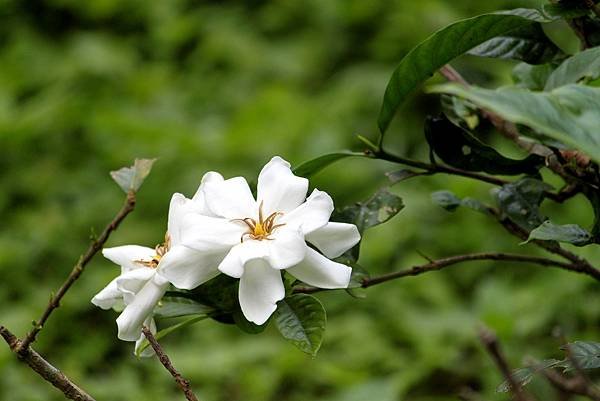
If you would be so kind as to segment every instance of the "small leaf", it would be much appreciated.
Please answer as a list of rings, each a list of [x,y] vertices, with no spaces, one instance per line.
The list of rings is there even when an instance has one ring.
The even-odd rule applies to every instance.
[[[326,154],[316,158],[303,163],[293,169],[294,174],[303,177],[308,178],[312,176],[336,161],[349,157],[366,157],[365,153],[355,152],[338,152],[334,153]]]
[[[403,169],[395,171],[384,174],[387,176],[391,183],[393,185],[400,182],[414,177],[429,174],[426,172],[418,172],[413,170],[407,169]]]
[[[501,211],[517,224],[528,231],[537,227],[543,223],[546,219],[540,212],[539,207],[544,197],[544,191],[551,189],[551,187],[543,182],[532,178],[527,177],[515,182],[504,185],[494,193],[496,200]]]
[[[454,167],[471,171],[481,171],[492,174],[512,175],[525,174],[537,174],[538,169],[544,165],[544,158],[537,155],[530,155],[522,160],[515,160],[503,156],[493,148],[483,143],[466,131],[451,123],[446,117],[428,117],[425,122],[425,136],[432,150],[446,163]]]
[[[548,220],[544,222],[539,226],[531,231],[526,242],[536,239],[539,240],[550,240],[570,243],[577,246],[583,246],[589,244],[592,238],[591,234],[580,226],[575,224],[557,225]]]
[[[576,341],[565,346],[561,347],[561,349],[566,350],[570,353],[570,357],[574,360],[578,367],[582,369],[593,369],[600,368],[600,343],[588,341]],[[567,369],[572,371],[572,367]]]
[[[208,315],[200,315],[187,319],[157,332],[158,333],[153,336],[158,340],[177,330],[208,318]],[[141,353],[150,345],[147,339],[143,338],[141,345],[136,349],[136,356],[140,357]]]
[[[533,92],[522,88],[512,87],[506,87],[495,90],[491,90],[472,86],[468,87],[456,84],[446,84],[431,88],[430,92],[447,93],[463,97],[511,122],[528,126],[542,134],[588,154],[596,161],[600,161],[600,137],[597,133],[600,122],[600,88],[596,88],[573,84],[559,87],[549,92]]]
[[[444,209],[449,211],[453,211],[457,209],[461,204],[461,199],[459,198],[451,192],[446,190],[437,191],[432,193],[431,196],[432,201]]]
[[[438,31],[411,50],[400,62],[398,66],[394,71],[387,85],[382,105],[378,118],[378,124],[381,135],[385,133],[397,110],[411,92],[424,81],[430,77],[440,68],[455,58],[482,43],[495,37],[504,35],[518,28],[538,22],[549,22],[549,20],[540,14],[537,10],[527,9],[517,9],[509,11],[481,15],[454,23]]]
[[[467,53],[469,54],[484,57],[489,57],[505,59],[511,59],[523,61],[529,64],[540,64],[545,63],[564,55],[562,51],[547,37],[539,23],[533,23],[510,31],[502,35],[497,36],[479,45]]]
[[[544,370],[556,367],[562,366],[565,362],[560,360],[554,359],[547,359],[549,360],[544,360],[537,363],[532,366],[516,369],[512,372],[511,376],[518,385],[524,386],[530,383],[534,375]],[[510,385],[508,381],[504,381],[497,387],[496,392],[510,392]]]
[[[154,310],[155,317],[164,318],[168,318],[179,317],[189,315],[207,314],[213,311],[214,309],[206,305],[197,302],[191,299],[185,297],[171,296],[165,296],[160,301],[158,305]],[[169,293],[173,295],[173,292]]]
[[[137,192],[145,179],[151,171],[152,166],[156,159],[136,159],[132,167],[124,167],[118,170],[110,172],[110,174],[113,179],[121,188],[125,193],[129,193],[130,191]]]
[[[600,77],[600,47],[595,47],[580,52],[562,62],[548,78],[544,88],[547,91],[569,84],[576,83],[584,79],[591,80]]]
[[[335,216],[341,221],[355,224],[358,228],[359,232],[363,232],[367,229],[386,222],[398,213],[404,206],[401,198],[385,188],[379,190],[370,198],[363,202],[359,202],[352,206],[348,206],[337,212]]]
[[[296,294],[288,297],[278,303],[277,309],[273,316],[277,327],[284,338],[304,352],[309,354],[314,357],[317,353],[321,345],[326,324],[326,314],[324,309],[320,302],[315,298],[306,294]]]
[[[512,73],[513,80],[516,85],[523,88],[540,91],[543,90],[549,77],[556,68],[558,66],[554,63],[549,63],[537,65],[532,65],[525,63],[519,63],[513,68]]]
[[[466,127],[471,130],[475,128],[480,124],[477,106],[470,102],[455,96],[443,95],[441,97],[441,104],[444,115],[457,126],[462,127]]]

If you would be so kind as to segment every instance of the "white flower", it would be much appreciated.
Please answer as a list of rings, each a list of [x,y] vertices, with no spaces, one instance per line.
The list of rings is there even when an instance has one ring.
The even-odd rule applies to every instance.
[[[315,189],[307,199],[308,180],[294,175],[288,162],[279,157],[274,157],[261,171],[258,178],[257,197],[256,201],[245,179],[239,176],[225,181],[219,173],[210,172],[205,175],[201,189],[205,210],[197,210],[187,215],[183,224],[183,244],[201,253],[206,260],[202,265],[215,263],[220,271],[232,277],[239,278],[239,300],[242,311],[246,319],[257,324],[263,324],[275,310],[277,301],[284,298],[284,288],[280,270],[285,269],[304,283],[323,288],[347,288],[352,268],[328,259],[339,256],[361,240],[357,228],[351,224],[328,222],[334,208],[332,198],[326,193]],[[178,269],[163,269],[162,274],[178,288],[191,289],[199,284],[203,272],[191,263]],[[322,254],[308,246],[307,241],[323,253]]]
[[[183,238],[181,229],[187,213],[193,212],[202,213],[207,212],[203,199],[202,183],[197,193],[191,200],[178,193],[173,195],[170,203],[167,233],[165,243],[154,248],[133,245],[129,245],[103,249],[103,255],[113,262],[121,266],[121,274],[113,280],[99,293],[92,299],[92,303],[104,309],[123,309],[117,320],[119,338],[126,341],[138,341],[139,346],[142,325],[146,325],[152,330],[157,330],[152,317],[154,308],[167,290],[169,282],[162,274],[165,270],[178,276],[178,282],[197,285],[210,279],[219,274],[216,263],[210,263],[210,258],[206,255],[182,245]],[[193,282],[185,273],[194,269]]]

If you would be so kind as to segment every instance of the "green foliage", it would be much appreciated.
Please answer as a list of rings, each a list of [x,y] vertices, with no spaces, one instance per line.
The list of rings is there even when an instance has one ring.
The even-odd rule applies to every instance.
[[[539,209],[540,205],[544,198],[544,192],[551,189],[549,185],[537,179],[526,177],[515,182],[507,184],[503,186],[495,192],[495,198],[501,211],[513,221],[520,226],[528,231],[540,226],[546,219]]]
[[[458,56],[465,53],[474,47],[498,36],[507,34],[528,25],[538,22],[545,22],[546,20],[538,11],[529,9],[516,9],[507,12],[481,15],[454,23],[435,33],[418,45],[405,56],[393,73],[387,86],[378,119],[378,123],[381,134],[385,133],[396,111],[405,100],[407,95],[425,80],[431,76],[440,68]]]
[[[543,158],[537,155],[530,155],[522,160],[509,159],[503,156],[493,148],[486,145],[465,130],[453,124],[447,118],[436,118],[428,117],[425,122],[425,137],[434,153],[451,166],[470,171],[481,171],[493,174],[508,175],[531,174],[537,174],[538,169],[544,164]]]
[[[477,200],[472,198],[468,197],[461,199],[454,194],[450,191],[446,190],[442,190],[431,193],[431,200],[436,204],[446,210],[451,212],[456,210],[460,206],[466,207],[475,211],[487,214],[488,213],[488,209],[484,204]]]
[[[543,240],[549,240],[570,243],[577,246],[582,246],[590,244],[592,237],[589,232],[578,225],[574,224],[557,225],[548,220],[544,222],[539,226],[532,230],[529,235],[528,242],[534,239]]]
[[[277,308],[273,318],[278,329],[284,338],[304,352],[314,357],[317,353],[322,344],[326,323],[326,315],[325,310],[320,302],[312,296],[305,294],[296,294],[287,297],[278,303]]]
[[[353,152],[337,152],[335,153],[330,153],[305,162],[298,166],[293,169],[294,174],[304,177],[308,178],[317,173],[331,164],[339,160],[344,159],[348,157],[359,156],[367,156],[363,153]]]
[[[525,386],[530,383],[536,374],[544,370],[552,368],[564,366],[566,360],[548,359],[534,363],[532,366],[516,369],[514,370],[511,375],[514,381],[521,386]],[[510,383],[506,380],[496,388],[496,392],[510,392]]]
[[[532,65],[525,63],[519,63],[513,68],[512,73],[513,79],[516,85],[527,89],[539,91],[543,90],[549,77],[557,66],[553,63],[549,63],[538,65]]]
[[[187,326],[191,325],[208,318],[207,314],[188,318],[180,322],[163,329],[159,331],[155,334],[155,338],[158,340],[174,332]],[[139,346],[136,350],[136,356],[140,357],[141,354],[150,344],[148,340],[144,338]]]
[[[562,349],[566,351],[573,360],[571,365],[576,364],[579,369],[595,369],[600,368],[600,343],[589,341],[576,341],[562,347]],[[570,366],[569,370],[575,369],[575,366]]]
[[[592,80],[600,77],[600,47],[587,49],[570,57],[562,62],[548,77],[543,90],[549,91],[564,85],[578,82],[582,80]]]
[[[348,206],[339,211],[334,218],[344,222],[352,223],[356,225],[361,233],[370,228],[385,223],[403,209],[404,205],[400,197],[392,193],[388,189],[384,188],[379,190],[371,197],[363,202],[358,202],[352,206]]]
[[[570,85],[562,86],[549,92],[533,92],[522,88],[506,87],[494,90],[451,84],[447,84],[432,88],[431,92],[447,93],[463,97],[483,108],[493,111],[509,121],[529,126],[540,133],[589,154],[595,161],[600,161],[600,138],[596,133],[596,129],[600,124],[600,114],[596,112],[600,106],[600,88],[594,88],[581,85]]]
[[[213,308],[195,301],[189,298],[173,296],[164,296],[154,310],[154,314],[159,318],[169,318],[186,316],[191,315],[208,314],[213,312]]]

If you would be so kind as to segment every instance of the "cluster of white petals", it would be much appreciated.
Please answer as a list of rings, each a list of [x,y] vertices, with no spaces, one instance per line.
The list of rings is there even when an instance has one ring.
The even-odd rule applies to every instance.
[[[105,309],[123,305],[124,309],[117,320],[119,339],[134,341],[139,339],[143,323],[153,326],[152,311],[170,284],[181,289],[193,289],[221,273],[239,279],[239,302],[243,313],[247,320],[260,325],[267,321],[285,295],[281,271],[286,270],[296,278],[310,285],[322,288],[347,288],[352,268],[330,260],[341,255],[361,240],[356,225],[328,221],[334,208],[332,199],[327,193],[314,189],[307,198],[309,180],[293,175],[289,163],[279,157],[274,157],[259,173],[256,200],[244,177],[225,179],[217,172],[205,173],[198,191],[191,200],[178,193],[173,195],[169,210],[167,240],[164,245],[155,249],[131,245],[104,249],[103,254],[122,268],[121,275],[114,280],[91,301]]]

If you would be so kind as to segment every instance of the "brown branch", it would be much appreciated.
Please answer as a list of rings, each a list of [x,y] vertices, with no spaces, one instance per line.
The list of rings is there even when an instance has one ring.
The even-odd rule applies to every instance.
[[[0,334],[7,343],[12,351],[17,354],[18,358],[25,363],[45,380],[61,391],[68,399],[79,401],[96,401],[92,397],[74,383],[65,375],[59,370],[48,362],[39,354],[30,347],[26,347],[20,352],[22,342],[12,333],[6,327],[0,326]]]
[[[585,273],[571,263],[563,262],[541,257],[514,254],[494,252],[489,252],[485,253],[478,253],[459,255],[435,260],[429,263],[415,266],[405,269],[377,276],[364,278],[361,282],[361,288],[367,288],[385,282],[409,276],[414,276],[433,271],[437,271],[449,266],[464,262],[482,260],[510,261],[515,262],[533,263],[539,265],[558,268],[581,273]],[[308,286],[294,287],[294,293],[313,293],[326,290],[320,288]]]
[[[25,353],[30,344],[34,342],[38,333],[40,332],[47,320],[53,311],[60,306],[60,302],[68,290],[79,277],[88,263],[103,246],[106,242],[111,234],[119,225],[129,213],[133,211],[136,201],[135,192],[131,191],[127,194],[126,199],[121,209],[110,223],[105,227],[103,231],[97,239],[91,243],[85,254],[81,256],[66,280],[55,294],[51,298],[47,306],[39,320],[34,323],[34,327],[27,335],[17,348],[17,353]]]
[[[585,396],[595,401],[600,401],[600,392],[589,386],[587,382],[578,377],[568,378],[553,370],[544,370],[542,373],[553,387],[564,393],[580,395]]]
[[[516,381],[513,376],[510,368],[505,357],[500,348],[500,345],[496,336],[489,328],[482,327],[479,334],[480,340],[494,361],[496,365],[503,375],[509,384],[510,388],[514,395],[517,401],[531,401],[532,399],[525,393],[520,385]]]
[[[169,358],[162,349],[160,345],[154,336],[149,329],[145,325],[142,328],[143,333],[147,339],[157,355],[160,361],[170,374],[172,375],[176,382],[183,392],[187,400],[192,401],[198,401],[198,400],[192,391],[189,381],[182,377],[180,373],[175,369],[171,362]]]

